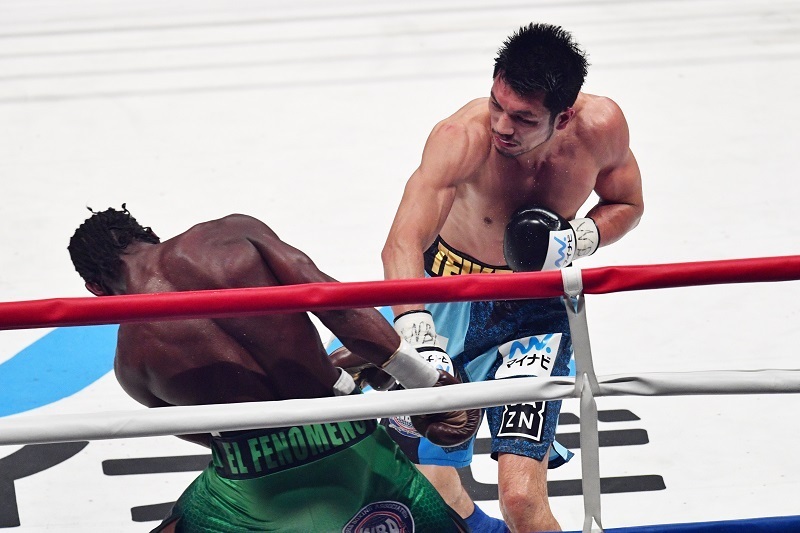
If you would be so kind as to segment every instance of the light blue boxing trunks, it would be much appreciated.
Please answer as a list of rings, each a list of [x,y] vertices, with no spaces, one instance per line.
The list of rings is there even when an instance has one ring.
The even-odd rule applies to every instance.
[[[438,303],[425,305],[433,316],[440,345],[447,351],[462,381],[474,382],[519,377],[569,376],[572,345],[567,314],[561,298],[529,300]],[[554,440],[561,404],[560,400],[486,408],[486,412],[492,437],[491,454],[496,459],[498,453],[510,453],[542,460],[549,451],[549,468],[555,468],[567,462],[573,454]],[[391,435],[414,463],[461,467],[469,465],[472,459],[474,439],[458,447],[442,448],[419,436],[404,416],[382,420]],[[425,268],[428,276],[512,272],[507,266],[486,265],[450,247],[440,238],[425,252]]]

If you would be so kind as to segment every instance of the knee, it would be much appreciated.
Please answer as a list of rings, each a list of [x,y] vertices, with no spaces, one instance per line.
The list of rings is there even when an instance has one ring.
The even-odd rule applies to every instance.
[[[524,517],[536,514],[541,506],[531,494],[518,490],[518,487],[508,487],[510,488],[501,489],[499,495],[499,502],[502,514],[506,517],[506,521],[510,523],[516,523],[522,520]]]
[[[523,490],[518,485],[500,489],[499,498],[501,512],[510,529],[515,532],[540,531],[561,531],[558,523],[553,516],[546,495],[542,496],[535,491],[531,492]]]

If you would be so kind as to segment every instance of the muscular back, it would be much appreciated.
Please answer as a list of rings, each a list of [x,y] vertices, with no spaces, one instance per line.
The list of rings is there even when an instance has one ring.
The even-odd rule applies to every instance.
[[[240,318],[200,319],[123,324],[120,328],[115,366],[117,377],[123,387],[133,398],[148,406],[205,404],[329,396],[338,373],[329,362],[316,330],[306,313]],[[126,290],[127,294],[266,286],[332,279],[313,268],[313,279],[301,280],[303,268],[313,264],[305,255],[279,240],[266,226],[249,217],[235,215],[219,220],[203,223],[159,245],[139,245],[124,256]]]

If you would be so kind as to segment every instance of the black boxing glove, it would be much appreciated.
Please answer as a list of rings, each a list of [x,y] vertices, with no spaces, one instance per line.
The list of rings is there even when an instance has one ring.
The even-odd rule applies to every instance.
[[[382,391],[390,390],[397,383],[394,377],[393,377],[378,367],[354,354],[343,346],[333,351],[330,355],[330,359],[334,366],[342,369],[351,375],[356,384],[362,389],[368,385],[375,390]]]
[[[515,271],[535,271],[559,269],[567,266],[575,259],[591,255],[599,246],[600,239],[597,227],[592,219],[584,218],[568,221],[553,211],[539,206],[522,207],[514,213],[506,227],[504,238],[504,254],[507,264]]]
[[[444,447],[451,447],[464,443],[473,437],[479,428],[481,420],[481,409],[470,409],[456,411],[410,416],[411,423],[418,433],[437,445]],[[438,370],[439,378],[434,387],[458,384],[461,380],[442,370]]]

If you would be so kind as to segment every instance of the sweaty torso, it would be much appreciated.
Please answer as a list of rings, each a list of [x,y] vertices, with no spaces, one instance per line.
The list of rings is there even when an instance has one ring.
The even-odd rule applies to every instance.
[[[485,156],[476,171],[457,184],[455,200],[439,234],[452,247],[485,263],[493,265],[504,265],[503,238],[506,224],[515,210],[522,206],[539,205],[555,211],[568,220],[574,218],[593,190],[601,167],[601,155],[590,149],[587,140],[592,128],[589,118],[605,99],[581,93],[575,105],[576,115],[563,131],[558,129],[550,141],[547,154],[530,167],[527,153],[513,158],[504,157],[495,150],[492,145],[487,99],[479,99],[467,105],[450,119],[465,122]]]
[[[331,396],[331,367],[315,327],[305,313],[241,318],[197,319],[124,324],[120,326],[115,366],[117,377],[123,387],[132,397],[149,406],[207,404]],[[214,223],[205,223],[154,248],[127,270],[127,294],[230,288],[237,286],[264,286],[278,284],[271,273],[265,270],[262,260],[245,239],[227,238],[217,232]]]

